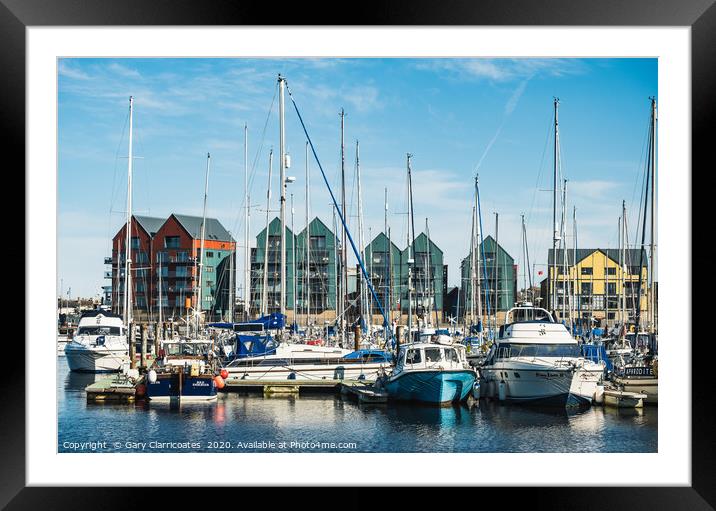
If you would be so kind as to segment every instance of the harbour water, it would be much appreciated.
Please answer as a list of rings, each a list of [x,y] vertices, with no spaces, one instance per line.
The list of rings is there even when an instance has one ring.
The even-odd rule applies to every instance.
[[[70,373],[63,356],[57,358],[58,452],[442,452],[657,452],[657,408],[621,409],[595,407],[573,412],[504,405],[483,400],[462,406],[434,407],[400,403],[364,405],[344,396],[329,394],[302,395],[298,397],[264,397],[260,394],[221,393],[216,402],[175,405],[142,402],[133,404],[87,403],[84,388],[102,375]]]

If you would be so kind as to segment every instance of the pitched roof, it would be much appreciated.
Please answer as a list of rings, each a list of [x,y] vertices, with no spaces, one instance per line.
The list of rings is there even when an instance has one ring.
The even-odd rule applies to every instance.
[[[615,249],[586,248],[576,250],[576,262],[582,261],[598,251],[604,254],[609,258],[621,265],[622,264],[621,255],[621,250]],[[640,261],[641,253],[643,252],[642,266],[647,267],[647,257],[645,249],[625,249],[625,254],[626,264],[629,266],[638,266]],[[570,266],[574,265],[574,250],[566,249],[566,264]],[[557,249],[556,265],[564,264],[565,258],[563,249]],[[548,249],[548,265],[555,265],[555,251],[552,249]]]
[[[214,218],[206,218],[205,227],[205,239],[219,241],[235,241],[233,238],[218,220]],[[173,215],[182,226],[193,238],[197,239],[201,237],[202,217],[191,216],[173,213]]]
[[[162,218],[136,215],[133,215],[133,217],[138,224],[153,238],[154,235],[164,223],[166,219]]]

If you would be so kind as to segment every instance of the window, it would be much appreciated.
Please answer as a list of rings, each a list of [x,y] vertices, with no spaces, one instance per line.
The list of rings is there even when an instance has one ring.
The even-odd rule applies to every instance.
[[[186,277],[187,275],[187,267],[185,266],[177,266],[176,271],[176,277]]]
[[[179,248],[180,241],[180,237],[178,236],[165,236],[164,241],[164,248]]]
[[[593,273],[593,268],[591,267],[581,267],[581,275],[592,275]]]
[[[442,359],[441,354],[441,349],[437,348],[426,348],[425,353],[426,363],[433,363],[438,362]]]
[[[212,251],[207,251],[206,253],[206,257],[209,258],[215,257],[214,256],[214,252]]]
[[[412,349],[407,352],[406,359],[406,363],[411,364],[416,364],[421,362],[421,354],[419,349]]]
[[[584,295],[591,295],[592,293],[592,284],[590,283],[581,283],[581,294]]]
[[[616,275],[616,267],[609,267],[605,268],[605,273],[608,275]]]
[[[454,363],[459,363],[459,358],[455,349],[449,348],[451,349],[445,349],[445,359],[450,361]]]
[[[610,295],[615,295],[616,293],[616,283],[608,283],[607,286],[607,294]]]

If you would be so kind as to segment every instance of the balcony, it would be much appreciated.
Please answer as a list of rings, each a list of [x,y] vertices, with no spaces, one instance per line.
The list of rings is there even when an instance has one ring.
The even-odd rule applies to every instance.
[[[104,274],[104,278],[107,279],[112,279],[112,272],[110,271],[105,271]]]
[[[112,257],[105,257],[104,259],[104,263],[105,265],[109,265],[113,264],[113,261]]]

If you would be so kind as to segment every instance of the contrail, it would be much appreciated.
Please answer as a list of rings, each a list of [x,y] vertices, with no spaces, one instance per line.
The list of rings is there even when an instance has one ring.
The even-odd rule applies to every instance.
[[[503,118],[498,128],[490,141],[487,145],[476,167],[475,172],[477,172],[491,148],[496,141],[507,119],[514,111],[518,103],[526,88],[527,84],[531,78],[531,76],[521,82],[519,86],[515,90],[505,105]]]

